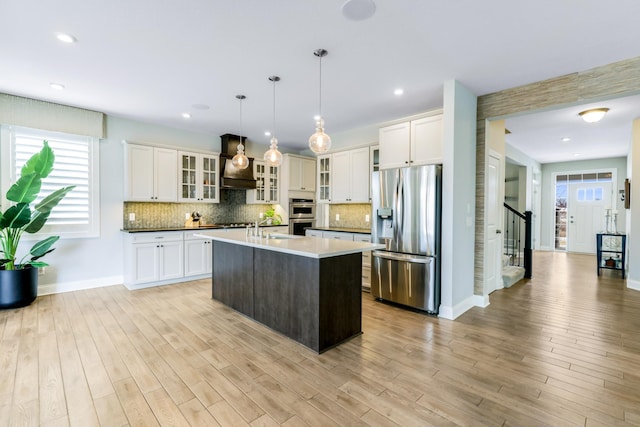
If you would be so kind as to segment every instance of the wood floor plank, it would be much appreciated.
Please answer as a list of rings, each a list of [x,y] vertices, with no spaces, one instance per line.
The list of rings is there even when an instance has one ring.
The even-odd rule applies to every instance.
[[[492,293],[487,308],[474,307],[452,322],[377,302],[363,292],[362,335],[320,355],[212,300],[210,279],[134,291],[114,286],[40,297],[27,308],[0,311],[0,425],[76,426],[200,425],[243,426],[365,425],[380,426],[447,425],[493,425],[614,426],[640,425],[640,292],[629,290],[617,275],[594,274],[594,256],[537,251],[534,256],[534,278]]]

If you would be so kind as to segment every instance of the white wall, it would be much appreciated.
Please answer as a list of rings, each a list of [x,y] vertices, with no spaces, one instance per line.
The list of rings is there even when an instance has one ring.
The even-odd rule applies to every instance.
[[[619,213],[618,222],[618,232],[624,232],[626,228],[624,217],[624,202],[621,201],[618,194],[618,189],[624,189],[624,181],[627,176],[627,159],[623,157],[615,158],[601,159],[543,164],[542,168],[541,226],[540,247],[545,250],[554,250],[554,241],[555,183],[553,177],[554,173],[578,171],[587,171],[617,168],[617,182],[613,184],[615,185],[613,197],[616,201],[616,208]]]
[[[441,264],[441,298],[440,317],[454,319],[478,303],[474,298],[475,193],[476,145],[476,121],[477,97],[456,80],[445,81],[443,110],[444,126],[442,221]]]
[[[39,293],[43,294],[122,283],[123,273],[122,238],[124,234],[120,231],[122,224],[124,159],[122,140],[151,143],[203,150],[219,151],[219,137],[189,132],[108,116],[107,121],[107,138],[100,141],[100,208],[101,214],[100,237],[94,238],[60,240],[56,245],[56,250],[44,259],[50,265],[39,279],[40,286]]]

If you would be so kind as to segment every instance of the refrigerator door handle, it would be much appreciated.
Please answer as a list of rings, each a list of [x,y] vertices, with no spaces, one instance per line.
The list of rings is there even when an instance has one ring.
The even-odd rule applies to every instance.
[[[384,259],[388,259],[407,262],[416,263],[427,264],[433,261],[434,257],[430,256],[420,256],[405,254],[394,253],[381,251],[373,251],[372,256],[377,257]]]

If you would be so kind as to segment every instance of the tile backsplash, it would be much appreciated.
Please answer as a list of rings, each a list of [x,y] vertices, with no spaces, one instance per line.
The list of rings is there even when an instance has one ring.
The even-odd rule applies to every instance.
[[[369,229],[371,228],[371,205],[367,203],[361,204],[331,204],[329,208],[329,226],[332,227],[342,228]],[[367,222],[365,216],[369,214],[369,222]],[[340,219],[336,222],[336,214],[338,214]]]
[[[179,227],[185,224],[185,213],[196,211],[200,212],[202,216],[201,220],[204,224],[242,222],[252,222],[259,219],[259,214],[269,209],[271,205],[257,204],[246,204],[246,190],[223,190],[220,194],[220,203],[176,203],[124,202],[123,215],[123,229],[137,229],[171,227]],[[129,213],[135,213],[135,221],[129,222]]]

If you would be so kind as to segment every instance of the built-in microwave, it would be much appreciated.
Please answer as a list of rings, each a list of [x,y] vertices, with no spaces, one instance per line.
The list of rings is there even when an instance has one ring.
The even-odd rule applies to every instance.
[[[305,218],[314,219],[316,212],[316,205],[314,199],[308,199],[290,198],[289,201],[289,219],[298,219]]]

